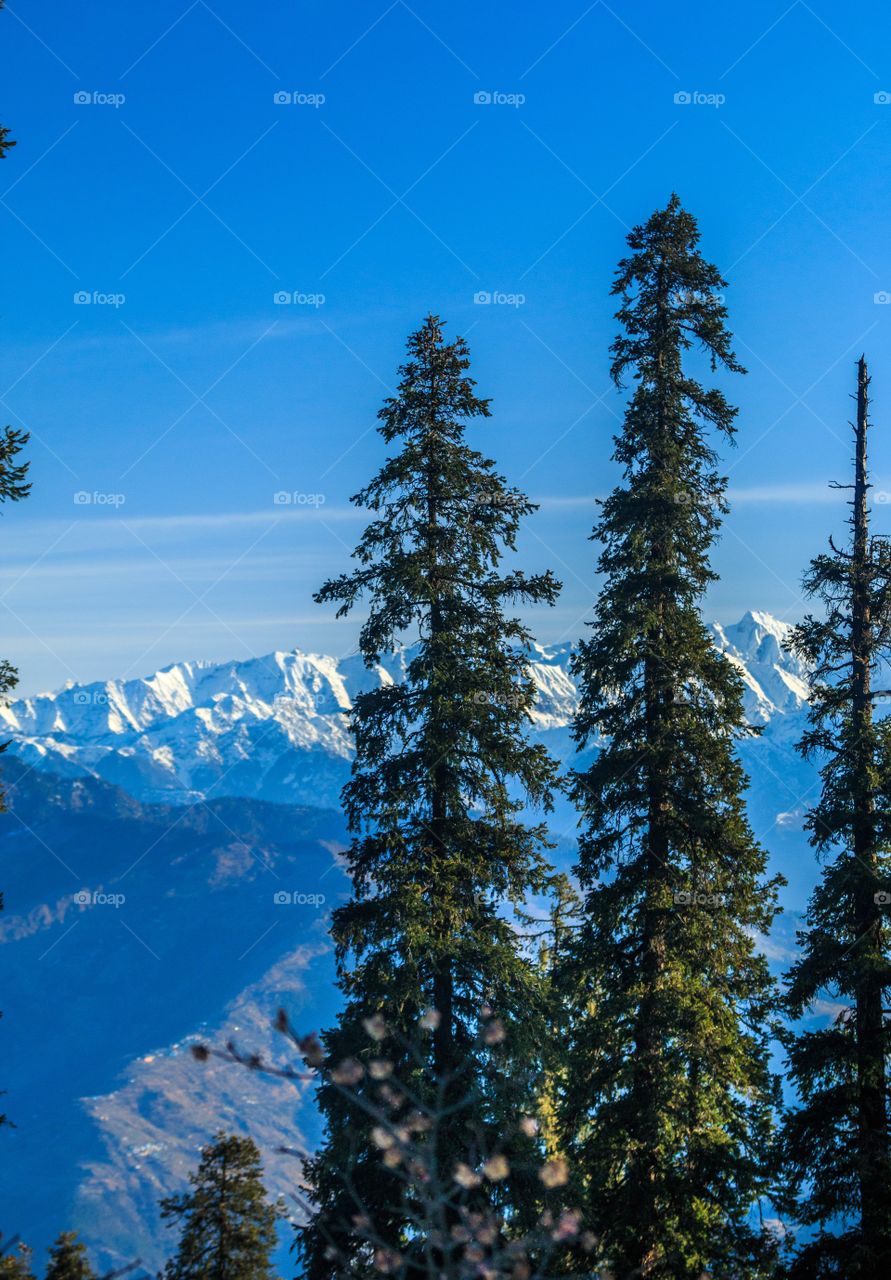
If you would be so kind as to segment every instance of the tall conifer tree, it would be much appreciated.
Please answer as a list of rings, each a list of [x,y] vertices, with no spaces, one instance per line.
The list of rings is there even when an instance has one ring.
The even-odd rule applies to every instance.
[[[62,1232],[50,1250],[50,1261],[44,1280],[95,1280],[95,1273],[90,1265],[85,1246],[78,1238],[76,1232]]]
[[[761,1275],[761,1233],[748,1229],[749,1212],[762,1193],[775,1090],[767,1065],[772,986],[752,934],[767,931],[775,913],[775,883],[764,883],[765,855],[752,836],[741,797],[747,783],[734,744],[746,731],[740,677],[713,645],[699,613],[702,595],[714,576],[708,557],[726,504],[710,432],[732,439],[736,412],[719,388],[702,386],[688,368],[690,348],[700,348],[711,367],[742,373],[731,348],[719,272],[700,255],[697,223],[675,197],[627,237],[631,253],[620,263],[613,289],[623,332],[612,345],[612,375],[620,387],[629,374],[636,383],[614,451],[624,479],[605,501],[593,537],[603,545],[598,567],[604,578],[590,634],[574,658],[581,699],[574,730],[579,748],[600,747],[591,766],[573,777],[582,824],[578,873],[584,896],[584,917],[563,968],[575,1010],[562,1124],[582,1176],[587,1221],[600,1236],[604,1261],[619,1280],[636,1275],[662,1280]]]
[[[352,500],[374,516],[354,553],[358,568],[324,585],[316,599],[338,604],[341,617],[363,599],[369,607],[358,645],[369,668],[409,643],[403,679],[358,695],[351,717],[357,757],[343,797],[353,837],[348,857],[353,898],[333,914],[333,932],[345,1009],[324,1043],[331,1062],[365,1063],[379,1051],[367,1032],[368,1018],[379,1016],[394,1033],[385,1046],[396,1078],[420,1090],[443,1087],[446,1121],[439,1125],[438,1166],[446,1176],[488,1137],[501,1142],[529,1100],[529,1079],[540,1061],[543,1042],[545,981],[502,908],[546,886],[545,823],[522,820],[523,801],[549,808],[554,766],[543,747],[528,743],[526,732],[534,690],[528,667],[529,631],[508,611],[517,601],[553,603],[560,586],[549,572],[532,576],[498,570],[504,549],[513,550],[520,522],[536,508],[524,495],[506,485],[492,461],[466,443],[466,423],[490,416],[489,402],[476,396],[465,340],[445,341],[439,319],[431,315],[410,339],[398,391],[380,410],[380,435],[394,450],[370,484]],[[383,1240],[394,1250],[405,1246],[407,1227],[397,1175],[388,1181],[371,1149],[363,1114],[329,1083],[319,1090],[328,1139],[308,1170],[319,1208],[301,1236],[303,1259],[312,1278],[339,1273],[334,1254],[360,1271],[365,1264],[348,1227],[360,1204]],[[512,1071],[494,1071],[478,1033],[480,1013],[491,1004],[504,1025]],[[418,1039],[418,1021],[430,1010],[430,1035]],[[523,1193],[531,1207],[535,1176]]]
[[[891,978],[891,858],[891,720],[874,715],[875,682],[887,685],[891,638],[891,543],[871,536],[867,452],[869,379],[865,359],[859,361],[853,487],[850,549],[835,548],[813,559],[804,588],[824,606],[819,619],[809,615],[793,635],[799,651],[811,665],[810,723],[799,749],[822,762],[822,793],[807,821],[812,844],[826,860],[822,879],[811,899],[799,940],[802,954],[790,972],[788,1007],[794,1018],[804,1015],[822,992],[842,1005],[831,1026],[796,1033],[789,1038],[789,1069],[801,1103],[785,1124],[783,1150],[790,1186],[799,1199],[798,1218],[818,1230],[815,1238],[800,1252],[793,1270],[797,1277],[839,1276],[849,1280],[876,1280],[887,1275],[891,1256],[891,1133],[889,1129],[889,1026],[887,1012]]]
[[[28,465],[16,462],[16,455],[27,442],[28,436],[7,427],[4,436],[0,441],[0,502],[9,500],[16,501],[26,496],[31,486],[24,483]],[[17,682],[16,669],[3,660],[0,664],[0,698],[12,690]],[[16,144],[9,136],[9,129],[0,125],[0,160]],[[4,808],[2,791],[0,787],[0,813]],[[0,1113],[0,1127],[6,1122],[6,1116]],[[3,897],[0,891],[0,912],[3,908]],[[5,749],[6,744],[0,744],[0,753]],[[0,9],[4,8],[4,0],[0,0]]]
[[[161,1201],[161,1217],[170,1225],[181,1224],[181,1235],[175,1257],[166,1264],[164,1280],[271,1280],[273,1273],[269,1257],[276,1243],[276,1209],[267,1202],[259,1151],[251,1139],[220,1131],[203,1151],[198,1170],[190,1175],[191,1190]]]
[[[29,434],[7,426],[0,436],[0,504],[20,501],[28,496],[31,486],[26,479],[30,463],[20,461],[19,455],[28,443]],[[18,681],[18,671],[7,659],[0,661],[0,698],[6,697],[15,687]],[[3,788],[0,784],[0,815],[5,811]],[[8,743],[0,741],[0,755],[6,750]],[[7,1117],[0,1112],[0,1126],[7,1122]],[[3,894],[0,890],[0,911],[3,911]]]

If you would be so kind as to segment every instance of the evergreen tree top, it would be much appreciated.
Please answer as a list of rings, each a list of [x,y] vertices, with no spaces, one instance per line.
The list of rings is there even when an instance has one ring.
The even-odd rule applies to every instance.
[[[715,266],[704,259],[699,249],[700,233],[695,217],[682,208],[678,195],[673,194],[667,205],[629,233],[627,241],[632,253],[620,261],[611,293],[623,301],[616,317],[625,331],[612,342],[612,376],[619,386],[627,369],[632,365],[635,378],[644,384],[681,373],[681,353],[698,344],[708,354],[713,370],[720,365],[734,372],[746,372],[735,358],[722,292],[728,284]],[[714,423],[729,434],[732,430],[732,420],[717,416]],[[711,419],[708,401],[699,408]],[[690,390],[697,385],[688,381]]]
[[[272,1272],[269,1256],[276,1242],[275,1224],[279,1212],[267,1202],[259,1150],[252,1139],[220,1131],[203,1150],[198,1169],[189,1175],[191,1190],[161,1200],[161,1216],[169,1225],[182,1222],[182,1233],[176,1257],[168,1262],[165,1273],[167,1280],[271,1280]]]
[[[46,1275],[46,1280],[94,1280],[95,1274],[88,1260],[85,1246],[73,1231],[61,1232],[50,1250],[50,1261]]]
[[[444,340],[444,323],[437,315],[429,314],[420,328],[409,337],[406,345],[410,358],[399,367],[400,382],[398,395],[387,399],[378,414],[382,424],[378,429],[388,443],[397,437],[433,431],[457,440],[463,432],[463,420],[478,416],[491,417],[490,400],[477,397],[473,391],[477,383],[464,372],[470,367],[470,352],[466,340],[459,335],[450,345]]]
[[[32,1250],[23,1243],[18,1243],[11,1246],[5,1246],[0,1238],[0,1250],[5,1248],[5,1252],[0,1252],[0,1279],[5,1280],[35,1280],[32,1268]]]
[[[397,393],[385,401],[378,415],[380,433],[388,445],[398,440],[401,447],[388,457],[373,480],[352,498],[353,503],[375,513],[353,554],[360,568],[326,583],[314,597],[319,603],[338,601],[340,618],[365,596],[372,611],[360,634],[360,649],[370,664],[398,644],[398,637],[418,628],[423,638],[434,602],[441,613],[442,629],[463,629],[473,619],[516,600],[554,602],[560,585],[550,572],[529,576],[517,571],[502,576],[495,571],[504,549],[514,549],[521,521],[538,507],[497,473],[494,462],[468,444],[464,435],[468,421],[490,415],[489,400],[476,396],[474,380],[467,375],[471,354],[464,338],[446,342],[441,319],[431,314],[407,341],[409,359],[401,366]],[[529,644],[529,632],[519,621],[498,618],[503,637],[520,646]]]

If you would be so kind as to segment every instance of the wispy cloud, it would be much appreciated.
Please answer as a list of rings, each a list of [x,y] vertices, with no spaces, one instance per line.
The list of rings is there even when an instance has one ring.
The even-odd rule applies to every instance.
[[[810,505],[839,504],[838,494],[825,483],[801,483],[797,484],[765,485],[748,487],[733,487],[728,489],[727,496],[730,505]],[[551,510],[595,508],[597,503],[607,496],[605,491],[597,494],[538,497],[534,499],[544,513]]]

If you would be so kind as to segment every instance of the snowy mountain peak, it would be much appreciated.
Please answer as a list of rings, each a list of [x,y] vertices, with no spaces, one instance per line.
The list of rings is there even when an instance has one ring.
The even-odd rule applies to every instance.
[[[162,800],[177,803],[209,796],[235,795],[319,806],[336,806],[349,767],[352,745],[345,716],[357,692],[402,678],[410,652],[391,654],[369,671],[358,654],[343,659],[293,650],[235,662],[190,661],[175,663],[147,677],[67,685],[57,692],[0,705],[0,723],[11,738],[10,750],[34,767],[71,776],[92,774],[120,786],[143,801]],[[711,627],[716,644],[740,670],[747,689],[747,714],[758,725],[801,708],[806,696],[805,669],[787,650],[789,626],[765,613],[749,612],[736,625]],[[529,655],[538,697],[531,724],[537,735],[558,735],[557,753],[564,757],[569,746],[568,728],[578,699],[569,670],[572,646],[534,646]]]
[[[808,693],[805,664],[790,650],[791,625],[762,612],[748,611],[738,623],[724,627],[716,623],[711,628],[716,645],[740,671],[746,688],[746,710],[751,723],[766,725],[775,715],[799,712],[807,700]]]

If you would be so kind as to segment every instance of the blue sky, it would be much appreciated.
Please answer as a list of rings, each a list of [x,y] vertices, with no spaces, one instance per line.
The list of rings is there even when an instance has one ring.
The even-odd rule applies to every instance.
[[[430,4],[427,0],[237,4],[232,0],[157,0],[151,5],[10,0],[0,18],[0,117],[20,143],[0,171],[0,420],[32,429],[34,496],[3,515],[0,572],[4,653],[19,664],[26,693],[72,680],[144,674],[178,658],[231,658],[292,647],[345,653],[356,631],[311,602],[319,582],[344,568],[362,524],[347,499],[383,460],[374,414],[393,382],[407,333],[432,309],[470,339],[480,392],[493,398],[494,419],[474,437],[543,507],[524,532],[521,552],[530,569],[552,566],[566,583],[559,606],[531,618],[542,641],[579,636],[592,599],[594,499],[616,480],[608,454],[623,401],[610,387],[608,346],[615,329],[609,284],[628,229],[676,191],[701,222],[704,251],[728,274],[731,321],[748,375],[725,383],[740,411],[738,448],[726,455],[732,501],[706,614],[730,622],[750,607],[799,618],[801,569],[845,515],[826,481],[847,476],[854,359],[864,349],[872,364],[876,487],[891,491],[891,445],[884,436],[891,396],[891,306],[874,299],[891,289],[891,104],[891,17],[887,5],[659,3],[637,0]],[[514,298],[478,305],[478,292]]]

